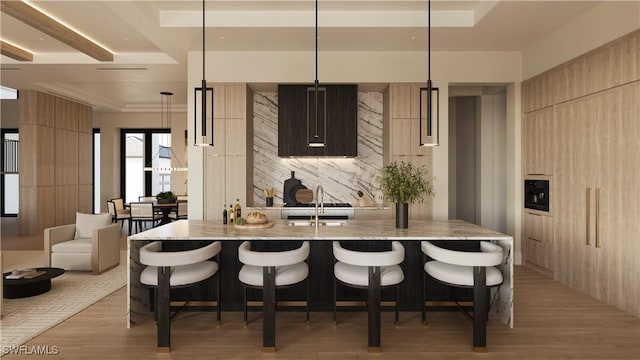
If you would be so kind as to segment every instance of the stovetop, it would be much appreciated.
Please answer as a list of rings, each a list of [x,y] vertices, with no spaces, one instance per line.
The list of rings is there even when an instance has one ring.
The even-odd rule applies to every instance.
[[[348,208],[353,206],[349,203],[325,203],[321,204],[326,208],[329,207],[335,207]],[[296,204],[285,204],[284,207],[289,207],[287,208],[296,207],[315,207],[315,203],[300,203]]]

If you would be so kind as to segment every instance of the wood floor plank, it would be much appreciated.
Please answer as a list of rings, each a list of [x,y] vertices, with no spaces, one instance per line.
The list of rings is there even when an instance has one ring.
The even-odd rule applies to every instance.
[[[395,327],[391,311],[382,314],[382,354],[367,354],[367,312],[339,312],[338,326],[334,326],[330,313],[312,313],[310,327],[306,326],[304,312],[278,312],[276,317],[277,329],[277,354],[263,353],[261,345],[262,318],[259,312],[251,312],[248,327],[243,327],[241,312],[224,312],[221,327],[216,326],[215,313],[185,312],[178,315],[172,322],[172,351],[168,354],[157,354],[155,346],[155,325],[151,317],[144,323],[127,330],[125,326],[126,290],[122,289],[32,340],[25,345],[58,346],[63,359],[327,359],[502,359],[640,359],[640,320],[554,281],[523,266],[517,266],[515,270],[515,326],[513,330],[494,320],[489,321],[487,333],[488,354],[473,354],[471,347],[472,324],[460,312],[428,312],[429,324],[421,326],[419,313],[401,313],[401,323]],[[27,355],[7,355],[2,359],[34,359]]]

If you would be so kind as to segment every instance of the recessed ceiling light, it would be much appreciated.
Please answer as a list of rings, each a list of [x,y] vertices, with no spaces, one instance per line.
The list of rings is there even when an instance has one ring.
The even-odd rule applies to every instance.
[[[410,38],[411,40],[415,40],[417,38],[415,36],[411,36]]]
[[[220,40],[224,40],[226,38],[224,36],[220,36],[219,38]]]

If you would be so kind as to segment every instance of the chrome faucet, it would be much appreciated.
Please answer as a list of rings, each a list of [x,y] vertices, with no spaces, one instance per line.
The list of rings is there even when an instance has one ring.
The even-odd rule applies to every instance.
[[[316,233],[318,232],[319,228],[319,216],[318,206],[319,194],[321,191],[322,195],[322,199],[320,201],[321,211],[324,215],[324,203],[323,205],[324,192],[323,188],[320,184],[316,187],[315,200],[315,225]]]

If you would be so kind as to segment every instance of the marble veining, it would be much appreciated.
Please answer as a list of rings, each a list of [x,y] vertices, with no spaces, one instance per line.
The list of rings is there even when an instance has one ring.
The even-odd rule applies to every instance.
[[[308,188],[314,189],[321,183],[325,192],[325,202],[347,202],[358,205],[357,191],[361,190],[377,203],[382,203],[382,193],[375,179],[383,164],[383,97],[381,92],[358,92],[358,156],[354,158],[283,158],[277,157],[278,122],[278,92],[255,92],[254,97],[254,178],[253,199],[255,207],[265,205],[264,188],[276,187],[275,203],[282,203],[282,189],[284,180],[289,179],[291,171],[295,171],[297,177]]]

